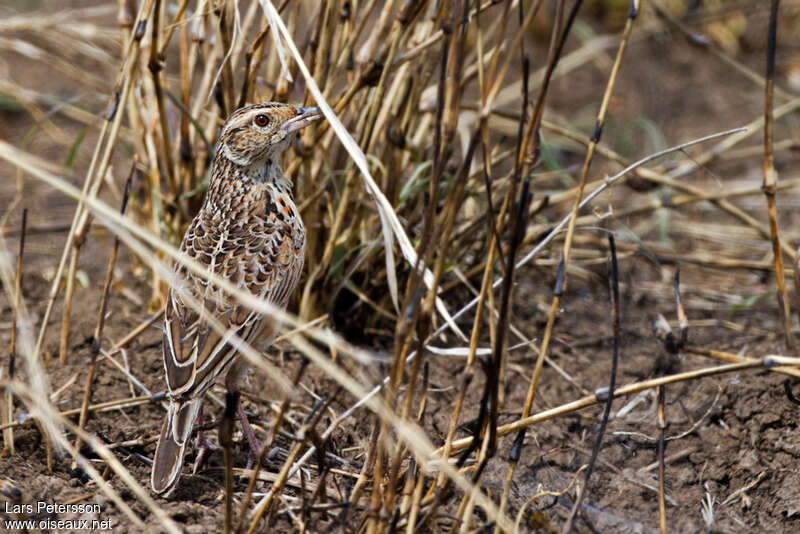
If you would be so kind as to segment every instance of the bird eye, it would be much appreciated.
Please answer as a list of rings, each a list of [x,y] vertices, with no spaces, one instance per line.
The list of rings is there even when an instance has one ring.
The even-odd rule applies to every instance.
[[[264,114],[260,114],[255,117],[254,121],[257,126],[262,127],[266,127],[269,122],[269,118]]]

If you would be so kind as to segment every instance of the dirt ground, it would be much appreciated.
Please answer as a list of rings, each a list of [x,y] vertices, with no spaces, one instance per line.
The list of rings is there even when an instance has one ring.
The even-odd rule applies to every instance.
[[[780,377],[765,371],[748,371],[667,386],[667,436],[681,436],[667,444],[667,510],[671,532],[698,532],[706,530],[700,507],[705,499],[714,499],[714,532],[793,532],[800,520],[800,497],[797,470],[796,406],[787,401]],[[655,457],[655,395],[650,392],[616,400],[613,413],[629,408],[623,417],[614,417],[608,427],[584,513],[597,532],[657,532],[657,514]],[[569,384],[551,370],[546,368],[535,412],[573,400],[607,383],[611,342],[606,289],[600,285],[574,284],[563,312],[552,357],[570,374],[576,385]],[[538,491],[563,489],[590,454],[602,409],[598,406],[537,425],[527,435],[510,500],[513,511]],[[99,518],[113,520],[114,532],[136,532],[129,522],[104,496],[68,475],[69,459],[57,462],[55,471],[49,474],[39,431],[28,425],[16,431],[17,454],[0,459],[3,476],[23,492],[23,502],[49,501],[62,503],[87,494],[104,508]],[[624,293],[624,335],[618,383],[629,383],[652,377],[656,360],[664,351],[649,331],[653,312],[673,313],[672,303],[631,288]],[[158,502],[188,532],[208,532],[208,525],[222,524],[221,457],[215,454],[204,472],[186,476],[172,498]],[[757,355],[781,351],[781,341],[770,331],[775,329],[772,310],[753,310],[726,316],[726,320],[746,328],[744,334],[716,326],[690,330],[692,344]],[[103,412],[92,418],[87,428],[113,442],[140,442],[126,448],[150,458],[164,412],[159,405]],[[78,333],[91,331],[99,289],[85,289],[76,317],[74,341],[69,365],[50,364],[49,377],[54,389],[76,375],[78,380],[59,395],[57,404],[62,411],[79,407],[89,347]],[[431,389],[426,427],[435,443],[444,439],[455,394],[452,377],[461,371],[462,361],[436,357],[431,363]],[[160,332],[154,326],[127,348],[132,371],[152,391],[161,391]],[[373,418],[364,409],[336,431],[332,451],[359,466],[359,446],[367,441]],[[259,428],[268,428],[270,417],[270,384],[261,376],[253,376],[246,389],[246,408]],[[506,407],[518,406],[524,401],[528,371],[533,367],[533,355],[511,352],[512,386],[507,390]],[[532,507],[545,515],[525,514],[530,532],[546,518],[557,527],[569,511],[569,498],[543,497]],[[126,397],[129,386],[124,378],[104,366],[95,386],[95,400]],[[109,323],[108,339],[120,339],[144,316],[133,311],[128,317],[116,312]],[[483,482],[487,491],[497,497],[502,491],[506,461],[491,462]],[[32,308],[41,314],[45,283],[35,275],[29,275],[24,286]],[[336,387],[313,369],[302,383],[317,395],[332,394]],[[130,456],[119,455],[120,460],[143,485],[148,481],[150,467]],[[542,325],[545,316],[536,310],[527,318],[526,301],[519,302],[519,324]],[[683,371],[708,366],[710,361],[697,356],[685,356],[680,363]],[[281,353],[285,373],[291,377],[298,364],[295,353]],[[341,394],[331,406],[332,413],[342,413],[354,400]],[[235,465],[245,465],[247,444],[239,434]],[[507,458],[512,438],[502,439],[498,460]],[[531,292],[531,303],[547,298],[546,287]],[[292,532],[292,527],[280,521],[272,532]],[[468,406],[477,406],[480,390],[475,387]],[[146,509],[132,499],[134,511],[146,515]],[[476,408],[466,411],[464,421],[478,416]],[[516,415],[510,409],[500,420],[507,423]],[[340,476],[337,484],[345,489],[348,477]],[[223,409],[211,404],[215,420]],[[119,484],[123,498],[134,497]],[[246,482],[238,482],[235,489],[243,492]],[[366,372],[377,377],[381,370],[371,369]],[[698,320],[700,314],[689,311],[690,318]],[[323,428],[332,418],[328,416],[322,418]]]
[[[800,532],[800,440],[797,423],[800,407],[787,401],[782,376],[766,370],[746,370],[666,386],[667,429],[666,472],[669,532]],[[632,41],[613,101],[604,142],[630,156],[643,156],[656,148],[638,118],[644,117],[669,145],[750,122],[763,114],[763,90],[714,56],[690,46],[681,36],[664,30]],[[713,254],[721,239],[742,239],[742,259],[771,259],[768,242],[754,238],[706,236],[702,231],[735,223],[706,202],[672,210],[664,220],[652,213],[605,222],[629,248],[620,258],[622,339],[617,385],[652,378],[665,351],[650,329],[659,312],[673,323],[677,320],[671,285],[676,256],[701,251]],[[655,391],[616,399],[576,532],[658,532]],[[775,304],[775,276],[762,269],[722,269],[681,261],[682,291],[690,324],[690,344],[758,357],[785,352]],[[534,407],[534,413],[578,399],[608,384],[613,334],[604,261],[571,273],[550,354],[571,380],[546,366]],[[512,518],[537,491],[562,491],[589,457],[603,411],[598,405],[529,428],[509,501]],[[89,283],[78,288],[72,315],[69,362],[60,366],[57,355],[61,301],[57,303],[44,350],[54,355],[47,371],[54,402],[61,411],[79,408],[111,239],[99,226],[82,254],[79,265]],[[111,520],[113,532],[138,532],[124,514],[95,487],[69,475],[70,459],[58,459],[49,473],[40,432],[30,423],[16,429],[16,454],[0,457],[0,478],[22,491],[21,502],[68,502],[85,496],[83,502],[101,504],[102,512],[83,518]],[[40,321],[75,203],[28,178],[24,203],[30,211],[23,294],[34,321]],[[128,442],[116,456],[143,486],[148,486],[150,467],[135,455],[151,458],[164,411],[159,403],[95,413],[87,430],[115,443]],[[188,532],[222,531],[223,511],[222,457],[218,453],[198,475],[185,474],[176,493],[157,502]],[[145,273],[123,248],[116,270],[103,346],[111,346],[148,317],[149,287]],[[517,273],[513,323],[537,343],[545,326],[555,274],[558,247]],[[548,113],[590,126],[608,73],[604,61],[599,60],[556,80]],[[444,441],[463,359],[429,355],[431,387],[424,426],[435,445]],[[722,160],[684,180],[711,190],[761,183],[760,156]],[[125,348],[131,371],[153,393],[164,389],[158,325],[148,328]],[[293,420],[302,421],[316,396],[335,396],[319,425],[321,429],[355,402],[313,366],[302,381],[304,399],[289,412]],[[363,408],[336,430],[330,449],[357,473],[375,419]],[[509,352],[509,377],[501,423],[514,421],[523,402],[536,355],[524,348]],[[521,531],[556,532],[568,514],[575,491],[559,497],[545,495],[530,505],[522,518]],[[281,399],[267,379],[252,374],[245,387],[245,408],[263,436]],[[94,400],[103,401],[141,394],[118,372],[105,363],[96,377]],[[504,438],[482,481],[486,492],[499,501],[513,435]],[[34,123],[22,109],[0,111],[0,139],[16,144]],[[42,70],[8,51],[0,53],[0,70],[32,85],[45,79]],[[797,192],[793,190],[778,198],[784,238],[795,247],[798,242]],[[595,203],[597,211],[634,203],[650,196],[618,186]],[[30,151],[63,163],[65,150],[39,131],[31,136]],[[16,185],[14,168],[1,164],[0,213],[11,203]],[[297,354],[280,344],[268,357],[292,377],[300,362]],[[316,532],[352,532],[354,526],[338,523],[338,510],[317,516]],[[796,178],[797,151],[782,151],[775,158],[781,178]],[[737,51],[738,60],[762,73],[763,49],[754,44]],[[0,298],[0,348],[9,344],[11,308],[3,292]],[[790,62],[799,42],[788,37],[778,62],[785,67],[777,81],[787,88]],[[765,222],[764,196],[752,195],[734,201]],[[682,354],[676,365],[684,372],[717,364],[702,356]],[[476,417],[483,377],[475,377],[463,422]],[[74,165],[77,172],[87,167],[95,134],[90,130]],[[117,480],[109,481],[141,517],[148,510]],[[777,139],[797,137],[797,114],[777,125]],[[378,364],[359,369],[357,377],[373,385],[386,374]],[[632,235],[662,243],[671,254],[638,249]],[[15,248],[19,209],[2,231],[9,248]],[[341,501],[353,480],[346,474],[330,474]],[[248,448],[237,427],[235,465],[244,467]],[[72,95],[69,80],[48,79],[50,93]],[[294,529],[284,515],[263,532],[289,532]],[[222,412],[220,387],[215,402],[207,402],[207,412],[215,422]],[[455,308],[470,297],[459,289],[443,296]],[[561,147],[565,165],[581,161],[584,154]],[[285,437],[270,472],[277,470],[291,442]],[[453,504],[441,510],[440,529],[449,528]],[[599,160],[592,173],[598,177],[617,168]],[[58,117],[54,122],[69,133],[80,126]],[[118,153],[117,176],[123,175],[127,155]],[[758,36],[764,25],[759,17],[750,31]],[[237,480],[235,490],[242,492],[247,481]],[[0,520],[14,518],[0,507]],[[758,145],[762,138],[756,135],[746,146]],[[91,106],[102,110],[101,97]],[[471,315],[462,322],[469,330]]]

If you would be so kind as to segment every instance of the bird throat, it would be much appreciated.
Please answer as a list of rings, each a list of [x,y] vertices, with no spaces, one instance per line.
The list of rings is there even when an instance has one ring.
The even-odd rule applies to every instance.
[[[213,197],[224,196],[235,182],[239,188],[249,189],[253,188],[258,189],[264,186],[270,186],[282,193],[291,195],[293,183],[290,177],[284,173],[280,166],[278,158],[272,157],[271,158],[255,161],[247,165],[240,165],[227,158],[218,158],[215,162],[207,196]],[[231,183],[230,176],[235,176],[236,180]]]

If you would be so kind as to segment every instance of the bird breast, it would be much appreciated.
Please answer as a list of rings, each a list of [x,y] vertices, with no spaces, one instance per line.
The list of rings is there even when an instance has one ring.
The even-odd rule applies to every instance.
[[[184,236],[181,249],[219,276],[226,279],[235,286],[283,306],[296,286],[304,263],[305,229],[296,207],[290,196],[276,191],[264,191],[264,195],[246,196],[238,203],[207,203],[195,218]],[[208,288],[206,281],[180,268],[180,275],[189,282],[190,289],[207,299],[212,292],[220,300],[224,301],[229,298],[215,287]]]

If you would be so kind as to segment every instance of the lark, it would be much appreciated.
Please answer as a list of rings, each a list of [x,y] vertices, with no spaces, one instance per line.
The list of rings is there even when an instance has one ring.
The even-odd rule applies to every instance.
[[[208,189],[201,208],[184,235],[179,250],[238,288],[280,307],[285,307],[299,280],[304,263],[305,229],[292,196],[292,181],[280,168],[280,156],[300,130],[321,116],[317,107],[301,108],[286,104],[267,102],[236,109],[223,126],[217,146]],[[237,302],[233,297],[182,266],[176,265],[181,289],[172,288],[168,295],[164,317],[163,359],[169,405],[155,452],[151,476],[151,488],[157,494],[166,494],[175,488],[180,476],[186,447],[198,416],[202,419],[202,400],[205,393],[227,369],[225,384],[229,392],[237,391],[247,368],[230,342],[233,333],[246,342],[259,342],[262,348],[273,340],[275,329],[270,321]],[[250,446],[250,462],[256,455],[258,444],[240,402],[237,411]],[[196,468],[210,445],[199,431]],[[214,328],[213,322],[223,325],[224,335]],[[206,310],[198,314],[198,303]]]

